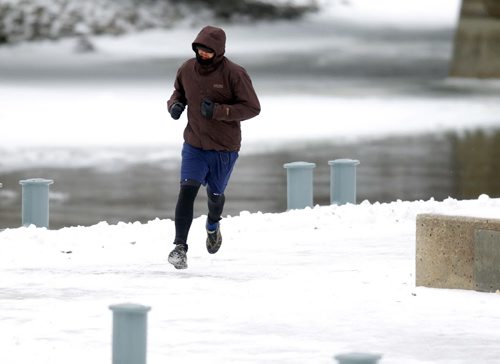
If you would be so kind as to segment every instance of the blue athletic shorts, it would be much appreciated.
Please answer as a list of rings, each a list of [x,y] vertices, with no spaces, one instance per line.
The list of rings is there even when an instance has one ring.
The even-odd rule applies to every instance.
[[[205,150],[194,147],[184,142],[182,152],[181,175],[181,181],[194,180],[209,188],[212,193],[219,194],[223,194],[227,185],[232,171],[238,156],[238,152]]]

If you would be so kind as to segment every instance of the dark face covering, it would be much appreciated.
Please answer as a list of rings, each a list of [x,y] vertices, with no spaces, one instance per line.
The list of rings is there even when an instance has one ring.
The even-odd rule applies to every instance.
[[[196,58],[199,64],[206,66],[207,66],[211,65],[214,61],[215,57],[210,58],[208,59],[204,59],[200,56],[199,51],[199,50],[210,53],[214,53],[215,56],[215,52],[213,49],[200,45],[196,45],[192,48],[195,52]]]
[[[214,61],[215,56],[209,59],[205,59],[201,58],[201,57],[196,51],[196,58],[198,63],[204,66],[208,66],[212,64]]]

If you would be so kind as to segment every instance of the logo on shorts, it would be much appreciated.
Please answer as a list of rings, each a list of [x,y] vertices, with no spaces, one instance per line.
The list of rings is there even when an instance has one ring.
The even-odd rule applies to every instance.
[[[222,84],[213,84],[213,88],[219,89],[223,89],[224,87],[224,85]]]

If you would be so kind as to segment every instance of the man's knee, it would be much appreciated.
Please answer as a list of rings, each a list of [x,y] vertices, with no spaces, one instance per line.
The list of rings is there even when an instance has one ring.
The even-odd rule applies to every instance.
[[[207,221],[210,225],[216,223],[221,220],[221,215],[224,207],[225,201],[225,197],[223,193],[215,193],[208,185],[207,189],[208,205],[208,217]]]
[[[181,180],[180,184],[181,188],[185,186],[196,187],[198,187],[198,189],[201,185],[202,184],[198,181],[191,179],[184,179],[186,180]]]
[[[196,197],[201,184],[199,182],[192,180],[184,180],[186,181],[181,181],[180,186],[179,198],[178,199],[180,203],[186,202],[188,201],[193,202]]]
[[[222,203],[223,204],[225,200],[225,197],[223,193],[217,193],[213,192],[210,188],[207,188],[207,195],[209,202],[209,204],[218,205]]]
[[[222,201],[224,201],[225,197],[224,194],[208,193],[208,199],[213,203],[218,203]]]

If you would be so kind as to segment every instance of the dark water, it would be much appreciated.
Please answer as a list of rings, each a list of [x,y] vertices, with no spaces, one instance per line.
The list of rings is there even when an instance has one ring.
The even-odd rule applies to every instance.
[[[440,200],[450,197],[461,199],[477,198],[481,194],[487,194],[491,197],[500,197],[500,129],[487,131],[479,130],[462,134],[451,134],[398,137],[370,140],[349,144],[317,143],[263,155],[241,155],[226,192],[227,198],[225,215],[236,215],[243,210],[254,212],[281,212],[286,210],[286,171],[283,167],[284,163],[296,161],[314,162],[317,166],[314,171],[314,203],[322,205],[329,205],[329,170],[328,161],[339,158],[359,159],[361,163],[357,170],[357,188],[358,202],[365,200],[384,202],[398,200],[413,200],[434,198]],[[17,227],[21,224],[21,188],[18,183],[21,179],[40,177],[53,179],[55,183],[51,186],[50,217],[50,227],[55,229],[67,226],[91,225],[104,220],[110,223],[139,221],[144,222],[157,218],[173,218],[178,189],[178,163],[167,160],[153,164],[133,164],[119,170],[111,168],[45,168],[0,173],[0,180],[4,186],[0,191],[0,228]],[[196,203],[196,217],[206,213],[206,196],[203,188]]]

